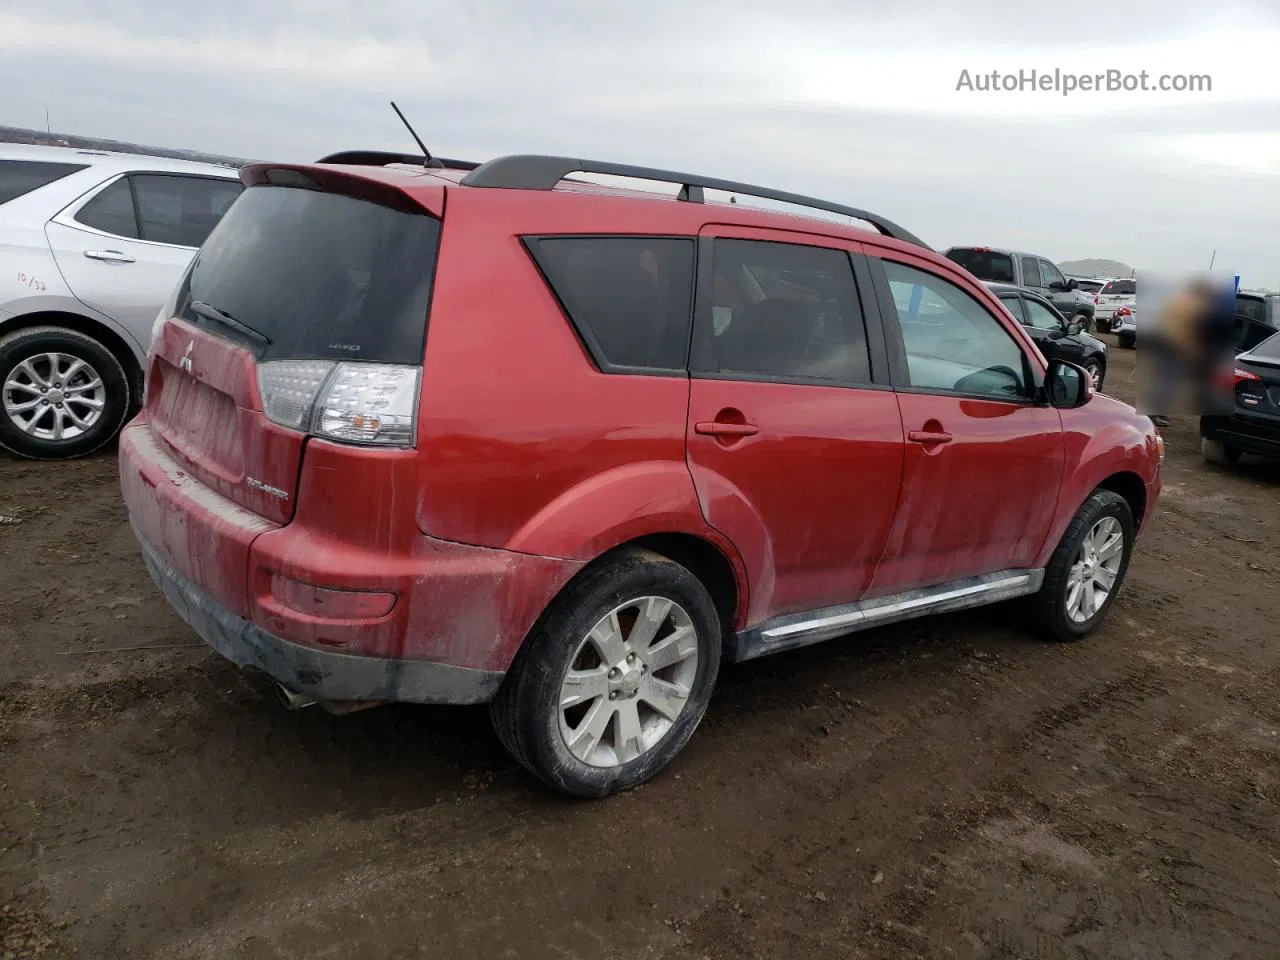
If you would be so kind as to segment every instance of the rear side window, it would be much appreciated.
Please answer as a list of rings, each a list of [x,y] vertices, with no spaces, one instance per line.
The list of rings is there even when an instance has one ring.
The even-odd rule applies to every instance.
[[[697,373],[770,380],[830,383],[843,385],[871,383],[865,328],[850,258],[846,252],[834,249],[768,241],[719,239],[713,241],[711,303],[700,307],[699,350],[692,369]]]
[[[1027,257],[1022,257],[1021,259],[1023,270],[1023,285],[1030,287],[1039,287],[1043,285],[1045,281],[1041,273],[1039,262],[1035,258]]]
[[[76,214],[75,219],[85,225],[119,237],[134,239],[139,239],[139,230],[131,190],[127,178],[121,178],[100,192]]]
[[[188,247],[199,247],[242,191],[242,185],[236,180],[153,174],[143,174],[132,177],[136,198],[142,239],[155,242]]]
[[[644,371],[684,373],[689,340],[693,281],[694,239],[688,238],[617,236],[527,237],[524,242],[598,367],[609,372]]]
[[[409,364],[422,363],[428,307],[440,231],[440,222],[426,214],[406,213],[348,196],[292,187],[257,186],[247,189],[205,241],[179,294],[179,315],[191,323],[254,349],[260,359],[340,359]],[[255,332],[256,337],[211,317],[207,306]]]
[[[950,259],[967,270],[980,280],[1007,283],[1017,283],[1012,257],[1006,254],[970,248],[954,248],[945,255]]]
[[[79,165],[62,163],[12,160],[0,160],[0,203],[1,205],[79,171],[85,169],[85,165]]]

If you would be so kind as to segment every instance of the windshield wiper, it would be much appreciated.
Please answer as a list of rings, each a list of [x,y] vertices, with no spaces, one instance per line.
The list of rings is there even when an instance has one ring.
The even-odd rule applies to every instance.
[[[190,304],[192,310],[199,315],[207,319],[220,323],[264,344],[270,345],[272,342],[270,338],[260,332],[213,306],[200,300],[192,300]]]

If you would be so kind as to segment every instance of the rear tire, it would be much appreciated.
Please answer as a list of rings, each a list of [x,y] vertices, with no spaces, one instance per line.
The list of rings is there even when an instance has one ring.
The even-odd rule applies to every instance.
[[[1066,530],[1047,567],[1041,590],[1029,599],[1029,605],[1036,627],[1045,637],[1062,642],[1074,641],[1090,633],[1100,624],[1122,587],[1131,556],[1135,534],[1135,524],[1128,501],[1110,490],[1096,490],[1082,505]]]
[[[1231,467],[1237,464],[1241,455],[1240,451],[1223,443],[1202,436],[1201,442],[1202,458],[1208,463],[1222,467]]]
[[[679,753],[703,717],[717,678],[722,651],[721,625],[714,602],[703,584],[686,568],[656,553],[629,549],[587,570],[554,601],[518,654],[489,710],[498,739],[525,768],[559,791],[578,797],[598,798],[629,790],[656,775]]]
[[[121,362],[97,340],[68,328],[45,326],[20,330],[0,338],[0,446],[17,455],[31,459],[52,460],[70,459],[91,454],[112,440],[123,426],[130,410],[130,383]]]
[[[1127,349],[1132,349],[1135,347],[1136,341],[1134,336],[1130,334],[1117,334],[1118,346]]]
[[[1094,318],[1085,313],[1081,312],[1076,314],[1072,317],[1070,322],[1079,324],[1083,332],[1092,333],[1095,329]]]

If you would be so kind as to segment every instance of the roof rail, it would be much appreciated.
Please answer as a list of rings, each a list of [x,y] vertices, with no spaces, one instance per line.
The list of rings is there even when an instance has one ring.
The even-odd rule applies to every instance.
[[[928,245],[893,222],[867,211],[819,199],[744,183],[633,165],[542,155],[510,155],[488,161],[475,168],[460,181],[463,185],[475,187],[538,190],[551,190],[569,175],[576,172],[634,178],[682,185],[677,200],[696,203],[704,203],[704,190],[709,189],[771,200],[852,217],[869,223],[886,236],[928,249]]]
[[[425,156],[382,151],[360,150],[352,150],[338,152],[321,158],[317,163],[328,164],[343,164],[367,166],[384,166],[392,164],[404,164],[462,170],[475,170],[481,165],[477,162],[435,157],[429,162]]]

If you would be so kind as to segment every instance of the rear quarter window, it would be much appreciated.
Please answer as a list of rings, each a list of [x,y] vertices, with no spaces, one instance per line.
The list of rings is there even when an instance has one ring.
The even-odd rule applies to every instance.
[[[86,168],[83,164],[78,165],[65,163],[16,160],[0,160],[0,204],[4,204]]]
[[[607,372],[685,372],[690,333],[695,242],[692,238],[633,236],[525,236],[524,243],[597,366]]]

